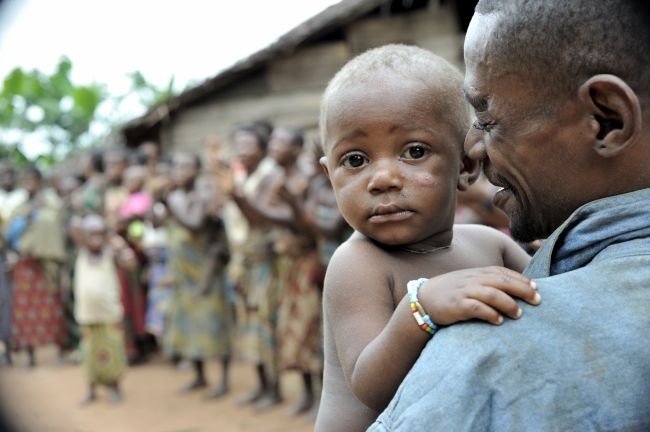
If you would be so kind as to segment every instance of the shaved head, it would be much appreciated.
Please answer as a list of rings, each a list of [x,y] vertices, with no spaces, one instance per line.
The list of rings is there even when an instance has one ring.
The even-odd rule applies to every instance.
[[[650,88],[650,3],[644,0],[481,0],[476,7],[476,14],[487,15],[494,14],[497,21],[492,34],[490,48],[505,73],[527,74],[536,82],[540,94],[555,96],[574,94],[579,85],[590,77],[599,74],[613,74],[626,81],[640,97],[648,97]]]
[[[463,98],[462,91],[463,78],[461,73],[444,59],[424,49],[413,46],[397,44],[391,44],[369,50],[351,60],[332,78],[325,91],[321,102],[320,119],[321,142],[323,146],[326,142],[323,134],[326,129],[328,109],[331,102],[341,95],[346,89],[370,83],[376,82],[377,78],[389,74],[397,79],[417,80],[427,86],[435,93],[440,115],[451,125],[461,146],[469,125],[469,109]]]
[[[84,217],[82,221],[81,227],[85,232],[89,232],[106,231],[106,225],[103,217],[97,214],[89,214]]]

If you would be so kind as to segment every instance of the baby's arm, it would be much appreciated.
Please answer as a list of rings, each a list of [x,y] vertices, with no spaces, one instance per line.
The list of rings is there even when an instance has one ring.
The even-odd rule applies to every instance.
[[[395,305],[390,288],[390,275],[383,268],[375,246],[360,240],[349,240],[339,247],[329,263],[324,289],[324,306],[346,385],[355,396],[367,406],[378,412],[386,406],[429,338],[427,334],[418,328],[406,305],[400,314],[394,313]],[[349,417],[347,407],[338,407]],[[350,418],[345,421],[355,424]]]
[[[522,272],[531,260],[531,258],[529,254],[511,238],[504,234],[499,232],[501,238],[503,263],[505,267],[514,270],[518,272]]]
[[[521,273],[531,260],[530,255],[510,237],[504,233],[496,229],[481,225],[466,225],[455,225],[455,233],[463,236],[474,244],[475,250],[480,251],[482,255],[488,259],[485,265],[502,265],[507,268]]]
[[[330,319],[339,356],[346,380],[356,397],[369,407],[379,411],[387,405],[430,337],[428,333],[419,328],[412,314],[408,297],[404,297],[393,311],[391,294],[387,290],[388,281],[377,279],[359,269],[374,268],[368,263],[360,263],[354,260],[354,253],[346,257],[339,256],[341,264],[337,264],[327,273],[332,276],[326,280],[326,301],[331,312]],[[532,303],[539,303],[533,285],[530,280],[515,272],[501,267],[490,267],[452,272],[429,280],[421,288],[419,301],[436,324],[444,325],[475,318],[498,324],[502,322],[502,314],[518,319],[522,311],[510,295],[525,299]]]

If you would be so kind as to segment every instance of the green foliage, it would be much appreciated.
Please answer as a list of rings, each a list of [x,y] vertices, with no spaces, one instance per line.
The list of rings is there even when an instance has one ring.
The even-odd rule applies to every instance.
[[[22,166],[30,162],[23,152],[16,146],[6,146],[2,145],[4,146],[0,146],[0,160],[4,160],[9,161],[12,165],[17,166]]]
[[[172,76],[166,86],[161,88],[158,87],[146,80],[143,74],[139,70],[128,74],[132,81],[131,85],[131,89],[139,95],[140,101],[146,108],[150,108],[168,99],[174,95],[174,77]]]
[[[63,56],[59,61],[54,73],[48,75],[38,70],[26,71],[20,68],[13,69],[4,79],[0,91],[0,158],[10,160],[19,166],[29,162],[36,162],[46,168],[86,145],[101,141],[110,131],[137,114],[130,113],[134,102],[143,111],[156,105],[173,96],[175,78],[171,77],[167,85],[159,87],[151,83],[139,71],[128,74],[131,80],[130,90],[124,95],[109,95],[101,84],[75,85],[71,80],[72,62]],[[98,136],[95,127],[93,136],[90,131],[91,125],[98,125],[104,135]],[[39,146],[38,152],[28,146],[27,142],[35,143],[35,139]],[[105,103],[103,117],[98,114],[98,107]],[[30,161],[26,154],[39,154]]]
[[[25,161],[24,141],[28,133],[33,133],[46,143],[50,150],[38,158],[43,165],[51,164],[66,154],[80,147],[82,136],[88,132],[89,127],[95,116],[97,107],[107,97],[103,87],[96,84],[77,86],[70,81],[71,63],[66,57],[60,59],[55,72],[49,75],[36,70],[25,71],[20,68],[13,69],[3,81],[0,96],[0,125],[4,133],[0,134],[0,145],[3,154],[8,154],[10,158],[18,163]]]

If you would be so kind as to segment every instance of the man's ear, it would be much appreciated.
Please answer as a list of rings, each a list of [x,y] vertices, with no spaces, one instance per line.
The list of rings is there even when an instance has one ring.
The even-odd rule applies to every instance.
[[[327,158],[326,156],[322,156],[319,160],[319,163],[325,173],[328,177],[329,179],[329,172],[327,166]]]
[[[617,156],[627,147],[639,139],[642,128],[642,110],[638,99],[635,93],[626,82],[616,76],[607,74],[600,74],[592,77],[583,83],[578,90],[579,97],[593,116],[593,127],[595,133],[593,147],[597,154],[607,158]]]
[[[472,159],[467,156],[463,154],[462,159],[460,165],[460,170],[458,179],[457,188],[460,191],[466,191],[478,178],[480,174],[482,165],[481,161]]]

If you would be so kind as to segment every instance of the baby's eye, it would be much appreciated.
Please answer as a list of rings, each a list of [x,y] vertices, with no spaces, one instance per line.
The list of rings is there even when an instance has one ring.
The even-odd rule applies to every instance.
[[[415,144],[408,147],[402,154],[402,158],[411,160],[423,158],[428,152],[428,148],[422,145]]]
[[[361,154],[357,153],[353,153],[345,156],[342,160],[342,165],[347,168],[357,168],[363,166],[367,162],[367,158]]]

